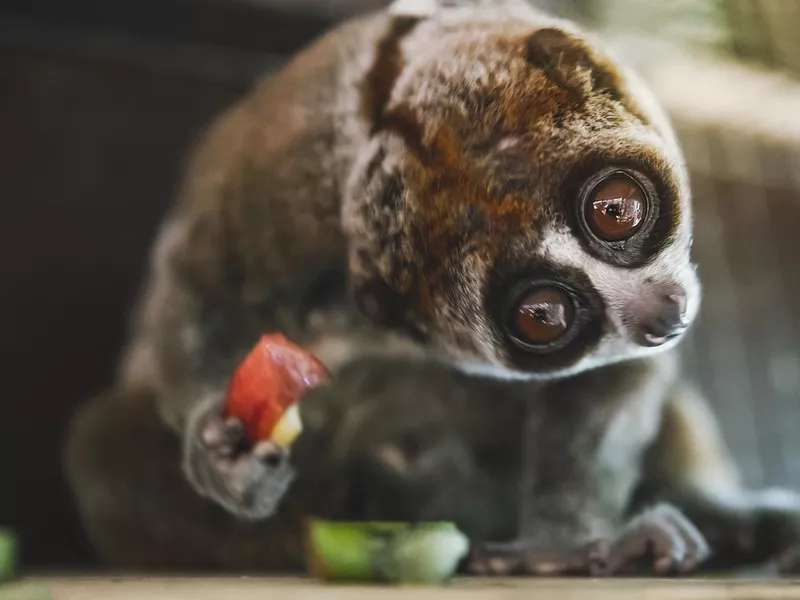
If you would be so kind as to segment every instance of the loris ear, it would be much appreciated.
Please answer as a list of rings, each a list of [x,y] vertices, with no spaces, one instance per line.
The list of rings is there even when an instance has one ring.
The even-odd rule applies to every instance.
[[[532,65],[543,70],[554,83],[577,94],[584,96],[594,93],[607,93],[619,101],[624,97],[623,84],[615,68],[608,59],[604,58],[584,41],[559,28],[545,28],[535,32],[527,40],[527,58]]]

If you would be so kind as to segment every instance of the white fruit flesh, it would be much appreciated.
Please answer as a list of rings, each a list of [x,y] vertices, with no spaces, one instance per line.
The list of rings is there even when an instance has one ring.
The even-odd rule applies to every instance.
[[[299,413],[298,405],[294,404],[287,409],[278,421],[273,429],[270,439],[277,444],[283,447],[289,447],[302,430],[302,425]]]

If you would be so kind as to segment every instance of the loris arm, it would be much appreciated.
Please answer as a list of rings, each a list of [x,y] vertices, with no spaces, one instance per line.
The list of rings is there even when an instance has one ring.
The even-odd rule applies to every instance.
[[[191,158],[177,202],[164,225],[155,248],[149,278],[121,376],[120,388],[151,390],[163,421],[184,439],[184,470],[197,489],[240,517],[261,518],[272,513],[291,476],[282,454],[268,444],[260,444],[253,452],[237,453],[242,429],[223,420],[221,411],[225,389],[235,368],[263,332],[280,331],[300,343],[308,343],[321,332],[312,332],[308,316],[324,302],[323,287],[342,292],[345,284],[344,238],[341,231],[336,181],[323,157],[331,153],[330,118],[338,41],[330,37],[293,60],[278,76],[264,81],[215,121]],[[318,83],[313,88],[303,83],[309,78]],[[335,319],[321,319],[326,327]]]
[[[287,329],[275,314],[260,315],[256,308],[247,304],[232,282],[214,279],[219,240],[215,234],[216,223],[210,219],[205,228],[188,215],[167,224],[156,252],[154,275],[144,303],[138,328],[123,373],[124,388],[152,388],[160,417],[183,439],[184,456],[182,460],[185,474],[199,493],[214,500],[236,515],[255,518],[271,515],[292,477],[282,454],[265,444],[245,452],[235,451],[244,439],[240,423],[225,420],[223,410],[226,387],[236,365],[263,331]],[[197,231],[206,231],[206,237],[200,240]],[[201,271],[205,281],[196,277]]]
[[[645,481],[642,498],[666,500],[680,507],[689,518],[704,534],[712,549],[712,555],[705,567],[709,569],[723,569],[777,560],[781,569],[798,573],[800,540],[800,495],[787,490],[770,490],[752,491],[742,487],[737,469],[723,440],[714,417],[705,401],[687,386],[679,385],[672,392],[665,405],[660,435],[647,456]]]
[[[203,255],[220,220],[210,220],[205,229],[192,214],[168,225],[156,254],[155,272],[125,374],[127,387],[152,387],[163,420],[182,437],[184,447],[183,466],[189,480],[201,494],[211,498],[239,517],[255,519],[271,516],[294,476],[285,450],[265,441],[246,451],[241,424],[224,418],[223,404],[226,390],[235,367],[264,332],[279,331],[307,346],[333,370],[354,355],[413,352],[417,348],[385,331],[359,327],[347,309],[334,302],[326,306],[313,279],[315,275],[342,293],[345,281],[328,279],[322,259],[312,266],[303,261],[291,261],[291,252],[281,251],[287,271],[297,270],[294,287],[276,285],[263,303],[250,302],[240,283],[229,279],[237,257],[229,258],[218,282],[196,284],[198,272],[206,278],[214,272],[214,263]],[[304,299],[304,288],[314,293],[315,305]],[[260,227],[267,238],[269,228]]]
[[[295,569],[303,567],[302,514],[353,516],[372,519],[423,518],[455,520],[475,538],[507,538],[516,517],[515,480],[503,480],[502,473],[515,467],[507,458],[519,456],[510,447],[496,455],[484,451],[479,466],[457,431],[484,433],[488,438],[522,420],[513,411],[491,410],[489,420],[472,411],[457,408],[475,398],[491,405],[496,398],[448,370],[440,370],[434,365],[382,359],[361,359],[342,370],[330,385],[311,391],[301,402],[306,427],[292,448],[292,463],[299,473],[272,518],[249,523],[199,496],[187,483],[181,468],[181,442],[155,412],[156,396],[151,390],[119,387],[85,404],[72,425],[68,450],[68,472],[87,531],[103,556],[117,567],[166,570],[221,569],[231,572]],[[487,476],[494,469],[478,469],[493,463],[501,466],[499,480]],[[501,438],[513,445],[513,435]]]

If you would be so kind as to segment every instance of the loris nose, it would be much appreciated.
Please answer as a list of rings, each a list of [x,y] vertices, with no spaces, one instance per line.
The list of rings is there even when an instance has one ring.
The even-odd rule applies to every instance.
[[[639,343],[644,346],[654,347],[662,345],[680,335],[686,330],[689,324],[686,314],[687,302],[686,294],[684,290],[676,287],[661,294],[652,299],[650,305],[639,322]]]

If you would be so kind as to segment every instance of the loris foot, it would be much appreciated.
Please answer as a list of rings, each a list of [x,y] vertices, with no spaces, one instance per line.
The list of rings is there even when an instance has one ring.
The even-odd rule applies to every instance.
[[[695,526],[676,508],[668,504],[661,504],[635,517],[608,546],[604,559],[595,561],[591,565],[590,573],[595,576],[620,575],[672,575],[689,573],[698,568],[710,555],[710,549],[705,539]]]
[[[243,424],[237,419],[227,418],[221,413],[218,403],[210,402],[197,407],[189,420],[184,449],[184,470],[189,480],[201,495],[208,497],[239,517],[250,519],[259,519],[271,516],[277,509],[279,503],[294,477],[294,471],[289,463],[287,451],[268,440],[252,446],[246,440]]]
[[[573,576],[588,575],[593,564],[604,561],[607,553],[607,547],[601,543],[593,543],[576,549],[563,551],[542,551],[523,541],[504,544],[487,544],[475,549],[468,563],[468,570],[472,575],[489,576],[532,575],[537,576]]]
[[[475,551],[469,565],[470,572],[477,575],[541,575],[554,576],[589,575],[597,577],[619,575],[667,575],[688,573],[697,568],[710,554],[708,544],[694,525],[679,511],[671,505],[661,504],[634,518],[613,540],[600,540],[572,550],[547,552],[523,542],[486,545]]]

